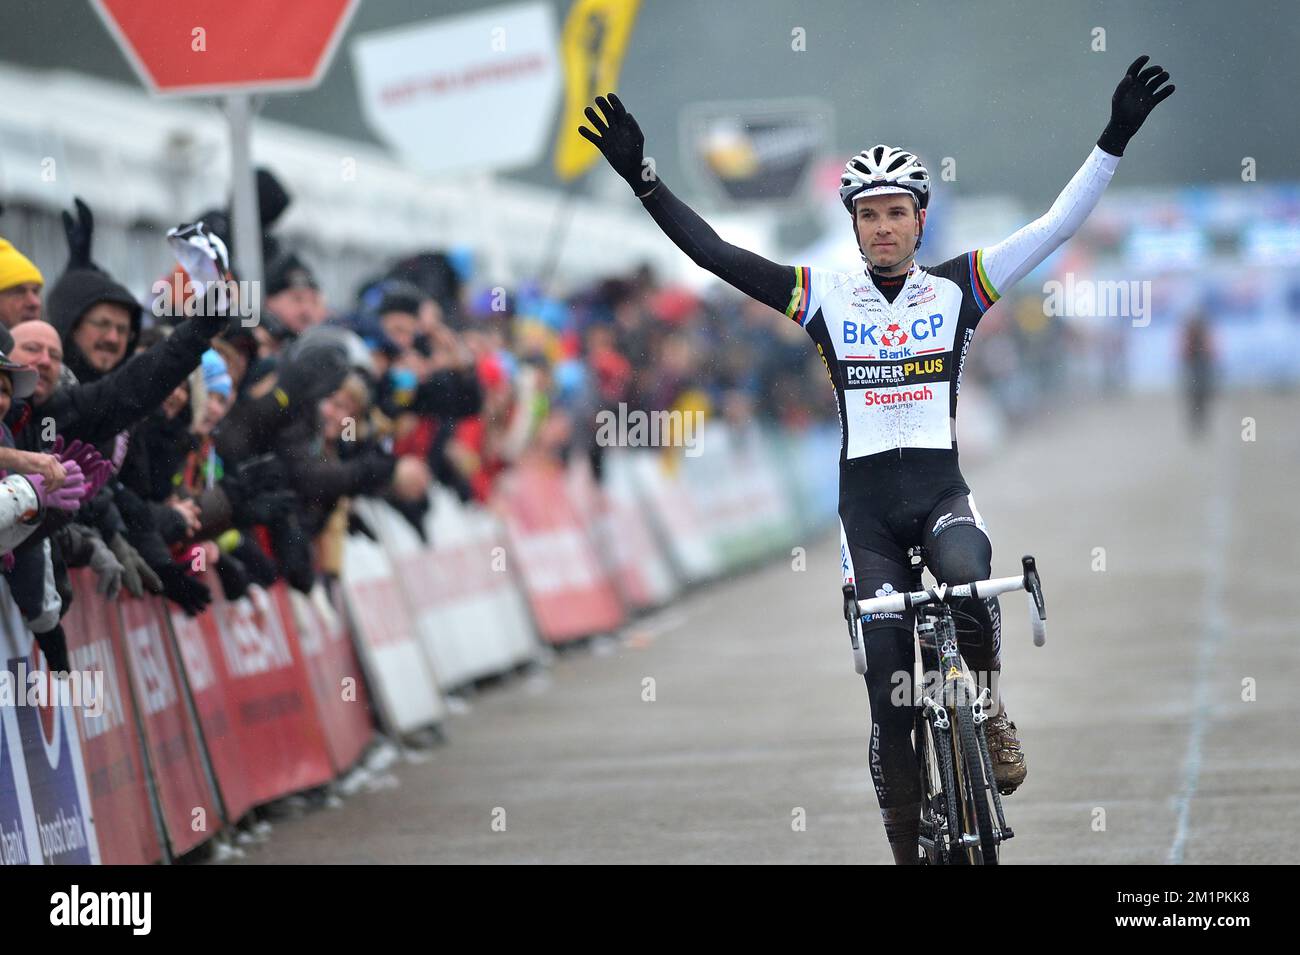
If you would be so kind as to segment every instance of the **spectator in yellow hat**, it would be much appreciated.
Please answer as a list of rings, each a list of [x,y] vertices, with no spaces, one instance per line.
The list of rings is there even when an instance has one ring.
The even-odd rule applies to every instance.
[[[20,323],[41,318],[41,293],[44,283],[43,276],[37,267],[7,240],[0,236],[0,323],[6,328],[11,328]]]

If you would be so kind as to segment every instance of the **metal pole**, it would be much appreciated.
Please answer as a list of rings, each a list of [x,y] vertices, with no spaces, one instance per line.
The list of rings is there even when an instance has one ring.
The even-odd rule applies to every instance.
[[[256,191],[256,181],[251,154],[251,127],[256,109],[251,94],[238,92],[225,95],[226,110],[230,128],[232,201],[231,208],[232,218],[234,267],[240,280],[249,282],[252,290],[252,317],[241,319],[245,328],[257,325],[260,318],[261,298],[261,285],[263,277],[262,234]]]
[[[575,201],[578,185],[582,177],[574,177],[567,184],[561,198],[554,208],[548,237],[544,248],[546,252],[539,271],[539,283],[547,294],[551,294],[551,286],[561,258],[564,244],[575,209]]]

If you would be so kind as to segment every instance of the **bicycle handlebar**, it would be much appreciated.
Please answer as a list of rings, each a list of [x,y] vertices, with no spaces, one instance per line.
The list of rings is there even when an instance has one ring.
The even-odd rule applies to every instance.
[[[973,597],[980,598],[992,597],[1017,590],[1028,590],[1023,576],[1003,577],[952,586],[944,584],[923,591],[891,594],[886,596],[858,600],[859,611],[863,614],[897,613],[927,604],[949,601],[953,598]]]
[[[928,604],[946,602],[954,598],[971,597],[981,599],[996,596],[1018,590],[1026,590],[1030,596],[1030,616],[1035,645],[1042,646],[1045,641],[1045,629],[1046,611],[1034,558],[1028,555],[1022,558],[1023,571],[1022,575],[995,578],[959,585],[940,584],[927,590],[907,593],[898,593],[856,601],[861,615],[881,613],[898,613]]]

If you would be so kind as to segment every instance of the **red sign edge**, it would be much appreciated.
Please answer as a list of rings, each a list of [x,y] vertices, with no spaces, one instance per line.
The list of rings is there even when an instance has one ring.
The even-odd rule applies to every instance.
[[[335,27],[311,77],[305,79],[267,82],[234,83],[186,87],[171,89],[160,89],[153,77],[102,0],[90,0],[91,5],[143,84],[152,95],[162,97],[214,96],[235,92],[284,92],[311,89],[318,85],[333,59],[347,27],[360,4],[361,0],[349,0]]]

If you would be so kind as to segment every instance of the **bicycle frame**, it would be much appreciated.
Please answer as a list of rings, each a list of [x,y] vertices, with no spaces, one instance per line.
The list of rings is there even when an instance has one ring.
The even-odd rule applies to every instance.
[[[917,766],[922,785],[921,846],[931,863],[997,864],[997,846],[1015,835],[1005,819],[984,731],[992,698],[987,688],[977,688],[962,662],[950,600],[959,597],[983,598],[1022,589],[1029,593],[1031,627],[1036,646],[1045,643],[1045,605],[1033,556],[1022,557],[1022,574],[951,587],[941,584],[928,590],[923,589],[924,556],[919,547],[910,552],[915,590],[908,593],[855,601],[846,588],[846,609],[857,672],[865,672],[865,636],[856,625],[858,614],[916,610],[915,635],[920,653],[922,682],[915,685],[916,716],[914,732]],[[926,688],[932,673],[943,676],[937,687]],[[996,822],[989,818],[986,796],[992,801]]]
[[[921,847],[933,862],[990,862],[981,846],[972,800],[983,798],[985,790],[991,795],[997,819],[991,835],[995,847],[1015,835],[1006,822],[993,774],[982,724],[988,719],[984,707],[990,696],[987,688],[978,689],[963,666],[951,607],[944,603],[919,607],[916,629],[923,679],[917,688],[918,709],[915,736],[916,751],[925,800],[921,823]],[[978,786],[953,726],[959,722],[957,707],[970,706],[980,752]],[[929,763],[933,757],[926,749],[930,746],[945,746],[952,757],[952,791],[945,791],[941,781],[932,782]],[[959,807],[957,832],[952,832],[952,816],[947,811],[947,801],[956,798]],[[926,691],[929,674],[942,674],[941,683]]]

